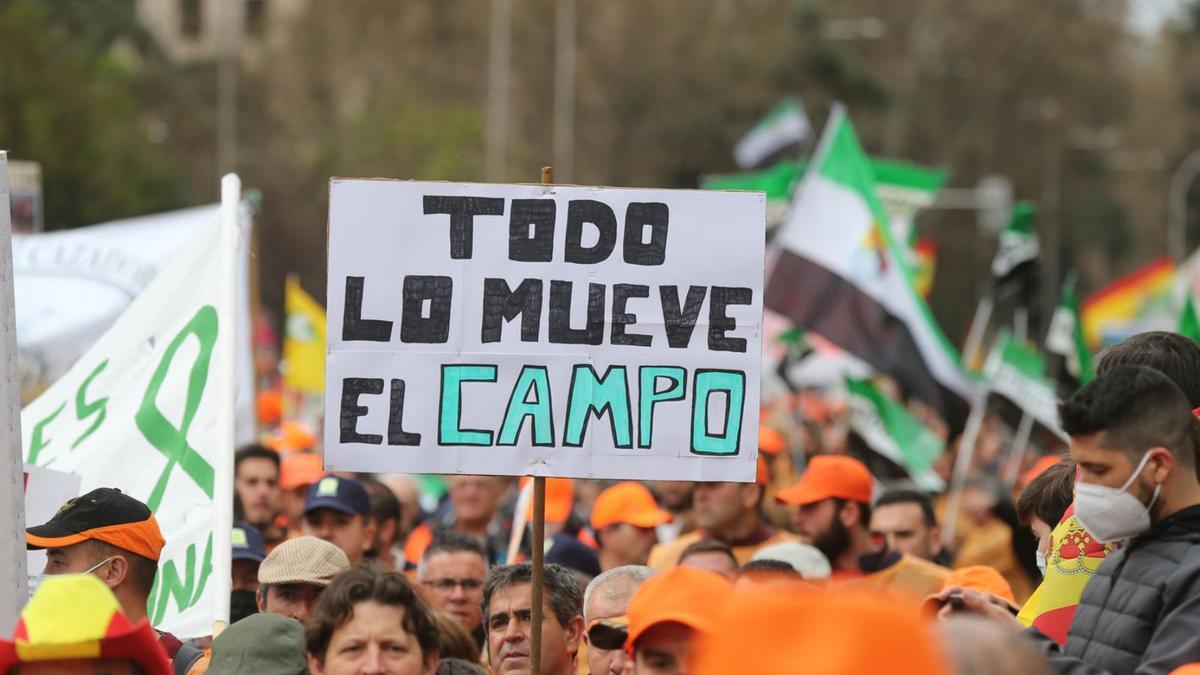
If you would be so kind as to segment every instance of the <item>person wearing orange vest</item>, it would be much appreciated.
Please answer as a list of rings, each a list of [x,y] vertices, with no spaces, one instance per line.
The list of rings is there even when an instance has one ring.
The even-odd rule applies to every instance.
[[[818,548],[831,562],[834,580],[853,580],[897,591],[919,599],[939,591],[949,570],[933,563],[888,549],[884,538],[872,536],[869,529],[873,479],[867,467],[856,459],[843,455],[821,455],[813,458],[798,483],[775,494],[778,501],[798,507],[793,522],[802,541]]]

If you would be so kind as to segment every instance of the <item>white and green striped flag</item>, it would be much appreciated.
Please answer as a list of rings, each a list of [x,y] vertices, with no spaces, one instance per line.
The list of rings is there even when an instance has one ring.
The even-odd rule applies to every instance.
[[[984,365],[984,372],[989,381],[991,392],[1007,399],[1040,424],[1053,432],[1061,438],[1067,438],[1058,425],[1057,408],[1058,401],[1054,383],[1045,376],[1045,362],[1040,353],[1016,341],[1009,333],[1005,332],[998,336]]]
[[[812,131],[809,119],[802,103],[798,97],[787,97],[776,105],[767,115],[736,144],[734,151],[734,158],[740,168],[747,169],[757,167],[777,153],[791,145],[804,141]]]
[[[874,451],[906,470],[918,487],[928,490],[942,490],[945,484],[932,469],[933,462],[945,449],[944,441],[915,417],[909,413],[903,405],[888,396],[867,380],[847,378],[846,384],[849,395],[850,426]]]

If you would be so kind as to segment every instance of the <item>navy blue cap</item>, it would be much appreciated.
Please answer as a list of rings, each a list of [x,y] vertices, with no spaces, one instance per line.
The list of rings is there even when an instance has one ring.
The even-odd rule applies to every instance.
[[[247,560],[255,562],[262,562],[266,556],[265,546],[261,533],[254,527],[246,523],[236,522],[233,527],[231,534],[232,560]]]
[[[370,516],[370,499],[365,487],[357,480],[330,475],[326,475],[309,486],[303,513],[307,514],[318,509],[327,508],[351,515]]]
[[[549,546],[544,555],[544,564],[559,564],[565,567],[576,570],[592,577],[598,576],[601,572],[599,561],[597,553],[574,537],[566,533],[559,533],[548,542]]]

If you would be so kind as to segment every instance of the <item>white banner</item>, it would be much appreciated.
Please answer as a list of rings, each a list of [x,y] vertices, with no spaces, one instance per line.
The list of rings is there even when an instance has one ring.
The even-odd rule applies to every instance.
[[[219,207],[215,204],[41,234],[14,235],[13,241],[14,273],[21,395],[24,403],[32,400],[63,375],[108,328],[196,233],[216,219]],[[247,252],[239,261],[239,334],[236,339],[239,394],[236,438],[239,444],[254,441],[257,435],[253,384],[254,369],[250,335],[249,257]],[[245,218],[242,250],[248,252],[249,217]]]
[[[211,634],[216,589],[229,587],[213,577],[213,505],[218,451],[232,452],[228,440],[222,444],[218,437],[219,417],[233,415],[230,399],[217,393],[218,333],[230,325],[230,314],[220,311],[219,230],[215,210],[209,222],[185,242],[181,252],[138,296],[114,324],[72,368],[23,411],[21,419],[26,463],[80,475],[82,493],[101,486],[116,487],[147,504],[155,513],[166,540],[155,585],[149,600],[149,617],[157,627],[185,638]]]
[[[765,197],[760,193],[409,182],[374,180],[334,180],[330,189],[326,465],[336,470],[753,482],[756,471],[764,250]]]

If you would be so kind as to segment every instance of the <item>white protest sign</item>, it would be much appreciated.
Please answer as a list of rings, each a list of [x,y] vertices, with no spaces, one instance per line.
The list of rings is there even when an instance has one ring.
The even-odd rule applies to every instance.
[[[135,299],[110,329],[54,384],[23,410],[21,419],[26,463],[80,475],[83,494],[97,487],[116,487],[150,506],[167,541],[147,608],[154,626],[184,638],[211,634],[218,588],[229,588],[214,576],[214,539],[214,494],[219,480],[233,481],[216,471],[218,452],[232,453],[231,439],[220,441],[221,418],[233,415],[233,397],[220,394],[217,372],[221,360],[219,335],[233,324],[231,314],[221,297],[221,253],[216,212],[211,222],[195,233],[176,256]]]
[[[326,465],[335,470],[750,482],[756,474],[764,253],[765,198],[761,193],[442,183],[334,179],[330,196]]]
[[[48,522],[68,500],[80,496],[81,478],[77,475],[25,464],[24,469],[24,502],[26,525],[36,526]],[[26,551],[28,576],[31,596],[36,582],[40,579],[46,563],[46,553],[44,549]]]

